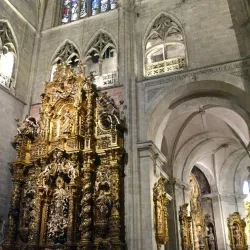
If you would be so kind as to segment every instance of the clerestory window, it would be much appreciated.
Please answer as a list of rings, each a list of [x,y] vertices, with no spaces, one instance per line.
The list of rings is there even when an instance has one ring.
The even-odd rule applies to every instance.
[[[17,60],[16,45],[12,32],[9,27],[7,22],[3,21],[0,21],[0,84],[10,90],[14,88],[14,70],[16,63]]]
[[[63,0],[62,11],[62,24],[64,24],[84,18],[88,16],[93,16],[103,12],[106,12],[114,9],[117,8],[117,0]]]
[[[161,14],[161,16],[157,18],[151,27],[148,33],[145,44],[145,70],[146,76],[151,76],[176,71],[185,68],[186,64],[186,52],[184,40],[181,28],[172,18],[165,14]]]
[[[101,31],[93,40],[93,41],[89,47],[87,52],[85,56],[85,63],[86,73],[94,72],[95,78],[95,82],[98,87],[103,87],[112,86],[116,84],[117,80],[117,56],[116,47],[114,42],[110,36],[106,33]]]
[[[52,67],[50,80],[52,81],[53,80],[54,72],[56,71],[58,64],[64,62],[70,65],[74,68],[76,69],[79,61],[79,53],[76,47],[70,41],[66,41],[57,51],[52,61]]]

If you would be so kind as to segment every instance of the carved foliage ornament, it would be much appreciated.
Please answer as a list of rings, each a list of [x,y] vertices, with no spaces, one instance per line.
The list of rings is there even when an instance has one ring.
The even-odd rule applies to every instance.
[[[227,220],[228,220],[228,226],[229,234],[230,246],[232,250],[244,250],[248,249],[247,242],[247,240],[245,230],[246,224],[244,220],[243,220],[238,212],[234,212],[236,213],[231,214]]]
[[[165,245],[169,239],[168,232],[167,215],[168,215],[167,211],[168,199],[166,195],[167,195],[165,189],[165,184],[166,180],[162,178],[161,177],[157,183],[155,183],[153,190],[154,210],[155,233],[156,241],[158,245]]]

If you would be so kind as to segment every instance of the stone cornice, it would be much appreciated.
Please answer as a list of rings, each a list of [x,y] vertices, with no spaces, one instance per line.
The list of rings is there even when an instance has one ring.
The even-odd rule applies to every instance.
[[[137,145],[138,151],[145,151],[145,150],[149,152],[151,158],[153,159],[157,159],[162,165],[167,163],[168,161],[167,159],[154,143],[152,141],[148,141],[146,142],[138,143]]]
[[[214,65],[210,66],[206,66],[201,68],[182,71],[177,72],[179,73],[174,73],[170,75],[164,76],[159,76],[156,78],[152,78],[144,79],[143,83],[146,89],[147,88],[157,85],[164,85],[164,84],[173,82],[179,80],[183,80],[186,78],[190,77],[194,79],[194,81],[198,80],[198,76],[204,74],[211,74],[221,72],[238,68],[242,67],[244,63],[250,64],[250,57],[247,57],[232,61]],[[244,72],[233,72],[230,74],[238,76],[240,75],[248,79],[250,79],[249,75],[248,74],[244,74]]]

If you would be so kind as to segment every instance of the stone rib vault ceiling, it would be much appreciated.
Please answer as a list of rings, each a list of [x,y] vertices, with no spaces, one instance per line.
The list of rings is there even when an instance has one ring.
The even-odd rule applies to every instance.
[[[170,161],[173,166],[173,174],[184,181],[190,173],[194,165],[197,165],[206,175],[208,179],[210,178],[212,183],[215,183],[215,178],[219,184],[218,188],[220,192],[234,192],[236,188],[240,190],[243,181],[241,177],[237,177],[237,173],[247,171],[246,166],[250,164],[249,156],[246,149],[249,139],[248,129],[246,124],[242,117],[234,111],[227,108],[214,105],[213,107],[210,103],[215,103],[213,98],[204,97],[186,101],[174,108],[169,116],[167,124],[163,133],[162,146],[162,150]],[[238,178],[236,184],[233,184],[235,178]]]

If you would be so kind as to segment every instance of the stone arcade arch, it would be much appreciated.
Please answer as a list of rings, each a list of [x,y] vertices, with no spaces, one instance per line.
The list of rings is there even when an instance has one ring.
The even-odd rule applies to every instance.
[[[200,81],[180,86],[176,86],[172,91],[162,89],[161,94],[146,107],[144,120],[141,122],[146,129],[144,133],[141,129],[139,134],[140,140],[152,141],[167,160],[167,164],[163,164],[162,169],[170,176],[170,180],[169,188],[173,190],[172,194],[174,202],[170,203],[169,210],[174,210],[169,212],[169,224],[177,222],[179,206],[190,202],[190,192],[189,177],[194,166],[197,165],[207,178],[211,189],[211,194],[205,195],[212,200],[212,205],[218,239],[218,249],[228,249],[229,241],[228,236],[227,221],[228,215],[238,211],[243,217],[245,214],[242,189],[244,180],[249,173],[246,167],[250,165],[250,159],[248,150],[249,140],[249,128],[250,122],[248,114],[249,110],[243,109],[242,106],[247,107],[244,90],[224,82],[206,81]],[[175,232],[170,233],[170,239],[167,249],[175,249],[176,244],[180,246],[180,240],[173,240],[179,238],[179,225],[176,225]]]

